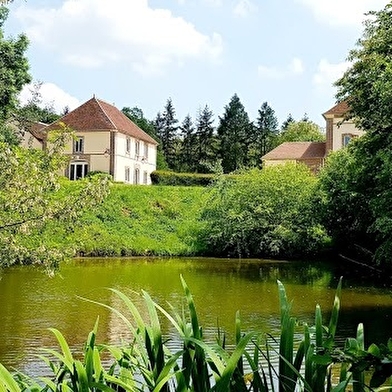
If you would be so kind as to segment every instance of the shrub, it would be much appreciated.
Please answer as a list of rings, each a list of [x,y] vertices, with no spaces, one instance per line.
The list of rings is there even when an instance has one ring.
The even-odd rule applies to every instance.
[[[216,177],[214,174],[187,173],[179,173],[167,171],[154,171],[151,175],[151,180],[154,185],[189,186],[208,186],[213,182]]]
[[[206,228],[204,235],[207,249],[214,249],[217,254],[226,256],[255,257],[276,257],[293,258],[316,254],[323,249],[328,242],[328,238],[323,228],[317,221],[314,211],[312,202],[315,196],[317,179],[306,166],[297,164],[287,164],[264,168],[263,170],[255,169],[230,178],[222,177],[213,187],[208,201],[202,215]]]

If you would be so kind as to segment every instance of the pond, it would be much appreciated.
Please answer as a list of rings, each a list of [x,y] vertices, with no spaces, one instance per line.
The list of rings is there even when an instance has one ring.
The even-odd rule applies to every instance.
[[[127,338],[127,329],[117,316],[105,308],[85,299],[99,302],[121,309],[120,299],[107,288],[115,288],[128,294],[145,290],[160,304],[167,308],[167,302],[180,310],[185,303],[180,278],[181,274],[190,288],[206,335],[215,336],[217,324],[227,333],[229,340],[233,335],[236,310],[240,310],[244,328],[277,334],[279,322],[278,279],[284,284],[289,298],[293,301],[293,314],[301,321],[312,323],[316,304],[320,304],[324,318],[324,323],[327,323],[339,277],[343,275],[342,308],[337,332],[341,343],[348,336],[354,336],[358,322],[364,322],[366,344],[385,342],[392,334],[390,328],[392,313],[392,289],[369,277],[352,268],[345,271],[336,266],[320,263],[315,264],[266,260],[241,260],[196,258],[168,259],[151,258],[93,259],[82,258],[62,264],[58,272],[52,277],[34,267],[14,267],[3,271],[0,277],[0,362],[9,368],[13,367],[31,375],[45,374],[45,365],[35,355],[40,347],[57,348],[53,334],[47,329],[52,327],[61,331],[74,351],[79,352],[99,315],[98,343],[117,343]]]

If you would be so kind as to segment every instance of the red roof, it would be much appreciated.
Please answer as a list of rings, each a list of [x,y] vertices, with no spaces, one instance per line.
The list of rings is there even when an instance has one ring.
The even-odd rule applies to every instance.
[[[87,131],[116,130],[119,132],[150,143],[153,144],[158,144],[154,139],[141,129],[124,114],[114,106],[97,98],[93,97],[82,105],[65,115],[50,125],[46,130],[51,130],[56,129],[58,123],[63,122],[64,123],[75,131]]]
[[[343,101],[337,104],[333,107],[323,114],[323,116],[328,115],[333,115],[339,117],[343,117],[349,110],[349,106],[347,102],[348,101]]]
[[[324,158],[326,151],[326,142],[285,142],[280,145],[262,157],[263,160],[300,160]]]

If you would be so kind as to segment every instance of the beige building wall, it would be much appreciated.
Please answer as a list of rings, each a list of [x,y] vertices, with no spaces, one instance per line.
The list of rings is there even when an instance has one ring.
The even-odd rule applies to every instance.
[[[353,122],[349,121],[345,121],[341,124],[342,118],[333,118],[333,136],[332,147],[333,151],[339,150],[343,147],[344,135],[348,135],[354,138],[361,136],[365,133],[364,132],[356,128]]]
[[[42,150],[43,149],[43,145],[42,142],[41,142],[28,132],[25,132],[24,136],[22,139],[20,146],[24,148],[30,148]]]
[[[266,159],[263,162],[263,164],[265,167],[272,166],[280,165],[288,163],[295,163],[296,161],[295,159],[289,160],[288,158],[287,160],[285,159],[280,160],[276,159],[272,160]]]

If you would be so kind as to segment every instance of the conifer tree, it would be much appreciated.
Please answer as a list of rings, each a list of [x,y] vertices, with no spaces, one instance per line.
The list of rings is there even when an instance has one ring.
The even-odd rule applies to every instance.
[[[253,133],[252,142],[250,150],[252,166],[261,166],[261,157],[273,148],[275,147],[276,140],[278,128],[278,121],[274,111],[268,104],[267,102],[264,102],[258,111],[258,117],[256,121],[256,124],[253,128]]]
[[[158,134],[162,144],[162,151],[169,168],[174,169],[177,163],[177,157],[176,155],[178,147],[177,131],[178,127],[177,125],[178,121],[176,118],[175,108],[170,97],[167,101],[162,114],[158,113],[155,123]]]
[[[180,156],[180,160],[181,164],[180,171],[188,172],[192,172],[196,171],[197,161],[195,154],[196,137],[195,132],[195,128],[191,116],[188,114],[185,118],[180,128],[182,139]]]
[[[286,130],[291,123],[295,122],[295,121],[291,113],[289,113],[287,118],[282,124],[281,129],[282,131]]]
[[[197,148],[196,152],[198,164],[197,171],[200,172],[208,172],[210,167],[215,163],[216,159],[216,151],[214,135],[214,127],[213,125],[214,121],[213,117],[213,113],[207,105],[203,109],[199,109],[198,116],[196,122],[196,132],[197,140],[196,138]]]
[[[222,161],[222,167],[225,174],[239,169],[248,165],[248,156],[249,138],[252,133],[252,125],[249,120],[249,117],[237,94],[234,94],[229,103],[225,108],[223,116],[219,118],[220,123],[217,129],[218,137],[220,146],[219,148]]]

